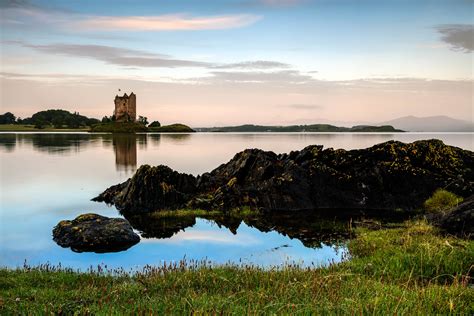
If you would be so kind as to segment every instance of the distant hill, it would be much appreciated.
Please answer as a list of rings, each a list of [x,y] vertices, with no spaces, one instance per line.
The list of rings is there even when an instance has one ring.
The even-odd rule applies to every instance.
[[[391,125],[395,127],[406,131],[419,132],[474,132],[474,123],[467,121],[454,119],[447,116],[437,116],[423,117],[407,116],[392,120],[380,123],[380,124],[385,125]]]
[[[196,131],[201,132],[403,132],[403,130],[398,130],[389,125],[379,126],[375,126],[363,125],[350,127],[342,127],[326,124],[299,125],[283,126],[267,126],[246,124],[246,125],[222,127],[202,128],[195,128]]]

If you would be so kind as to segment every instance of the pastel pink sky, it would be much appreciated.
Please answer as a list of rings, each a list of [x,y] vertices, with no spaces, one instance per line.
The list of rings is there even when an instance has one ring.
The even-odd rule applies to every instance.
[[[424,116],[444,115],[473,122],[473,45],[472,6],[463,0],[449,2],[424,0],[415,3],[394,1],[379,3],[371,1],[251,0],[158,2],[149,0],[102,2],[86,0],[80,3],[58,0],[7,0],[0,5],[1,46],[0,101],[1,112],[9,111],[20,117],[27,117],[40,110],[60,108],[99,118],[112,114],[114,97],[119,91],[137,93],[138,113],[165,124],[180,122],[196,127],[252,123],[257,124],[336,123],[343,125],[362,123],[376,123],[407,115]]]

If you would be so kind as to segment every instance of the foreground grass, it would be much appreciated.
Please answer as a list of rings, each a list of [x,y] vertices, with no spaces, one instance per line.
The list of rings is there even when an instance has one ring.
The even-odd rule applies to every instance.
[[[245,266],[212,266],[196,263],[184,263],[158,268],[149,267],[134,275],[118,272],[113,276],[102,272],[80,273],[47,267],[12,270],[0,269],[0,314],[35,314],[39,313],[92,314],[208,313],[261,314],[327,314],[331,313],[354,314],[461,314],[472,315],[474,311],[474,289],[471,282],[474,259],[474,242],[440,236],[434,228],[423,222],[409,223],[403,228],[374,231],[358,231],[358,237],[349,244],[352,260],[322,268],[303,268],[292,266],[268,270]]]

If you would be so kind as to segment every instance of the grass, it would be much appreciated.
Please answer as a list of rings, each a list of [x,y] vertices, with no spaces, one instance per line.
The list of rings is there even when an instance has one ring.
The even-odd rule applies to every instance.
[[[42,129],[38,129],[34,127],[34,125],[9,124],[0,124],[0,132],[8,131],[17,132],[29,132],[27,131],[36,132],[70,132],[85,131],[89,131],[88,127],[74,129],[70,128],[62,128],[60,129],[52,127],[46,127]]]
[[[147,132],[147,127],[142,124],[135,122],[111,122],[109,123],[100,123],[95,125],[91,127],[91,132],[100,132],[121,133],[130,133],[143,132]]]
[[[164,218],[197,217],[211,218],[216,217],[221,217],[225,216],[229,217],[233,217],[241,219],[252,216],[256,216],[261,214],[258,210],[254,210],[249,207],[242,207],[229,210],[225,212],[218,210],[211,210],[211,211],[200,209],[189,209],[167,210],[162,210],[154,212],[149,214],[150,217],[155,218]]]
[[[434,213],[444,213],[449,210],[455,207],[464,200],[455,194],[450,192],[443,189],[437,189],[434,193],[430,198],[425,201],[424,206],[427,212]]]
[[[324,268],[304,268],[292,266],[276,269],[266,269],[250,266],[214,266],[204,262],[184,262],[162,267],[149,267],[133,275],[119,270],[111,274],[99,268],[86,274],[47,266],[14,270],[0,269],[0,314],[97,314],[101,315],[116,314],[248,314],[405,314],[416,315],[441,314],[459,314],[472,315],[474,311],[474,289],[472,285],[472,274],[474,259],[474,242],[440,235],[435,229],[424,222],[411,222],[400,228],[373,231],[357,230],[357,237],[348,244],[353,259],[339,264],[334,264]]]

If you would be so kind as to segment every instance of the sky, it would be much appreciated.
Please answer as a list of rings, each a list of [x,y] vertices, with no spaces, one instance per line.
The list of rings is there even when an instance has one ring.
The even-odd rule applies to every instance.
[[[408,115],[423,116],[443,115],[474,122],[473,100],[474,0],[217,0],[213,1],[195,0],[0,0],[0,95],[0,112],[9,111],[20,117],[27,117],[40,110],[60,108],[99,118],[112,114],[115,94],[133,91],[137,96],[137,112],[151,121],[158,120],[163,124],[179,122],[195,127],[236,125],[248,123],[274,125],[325,123],[348,125],[359,123],[377,123]]]

